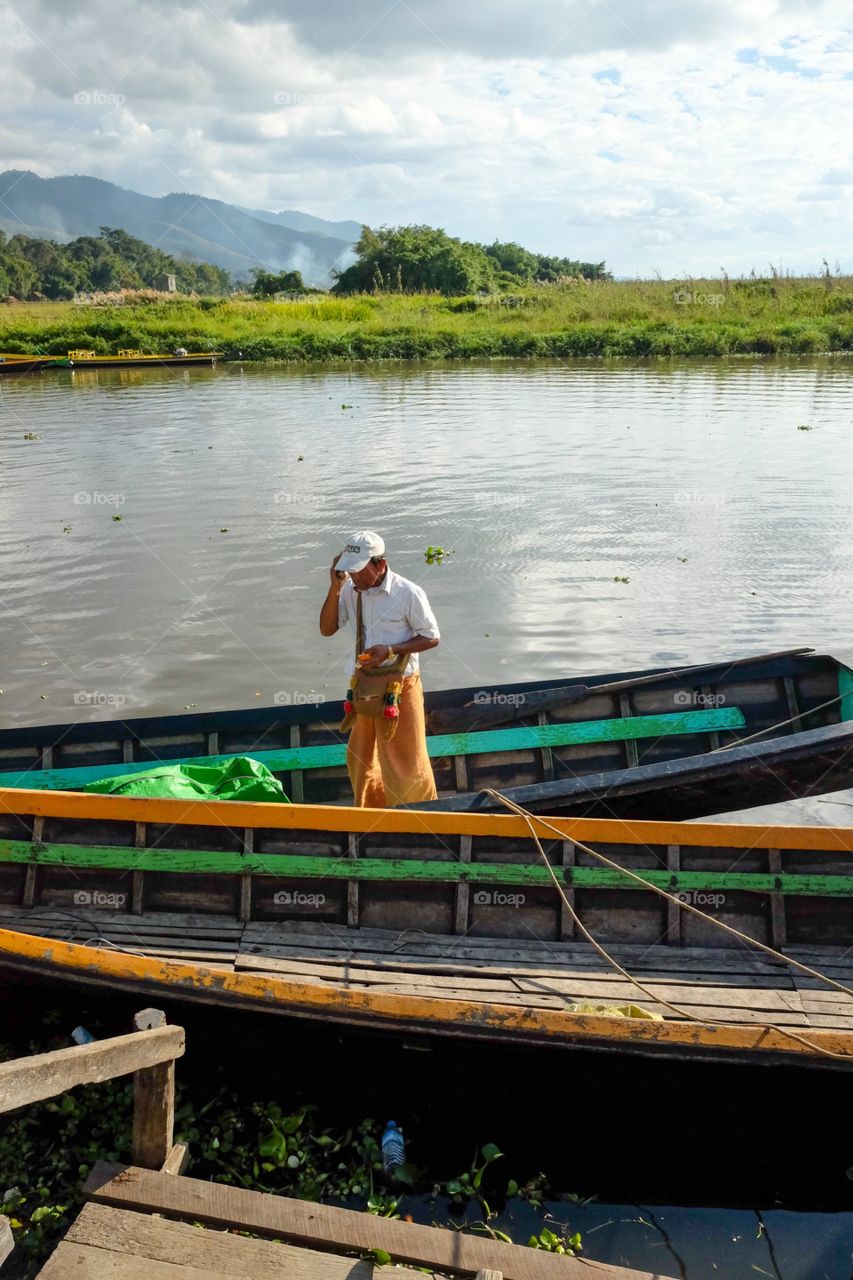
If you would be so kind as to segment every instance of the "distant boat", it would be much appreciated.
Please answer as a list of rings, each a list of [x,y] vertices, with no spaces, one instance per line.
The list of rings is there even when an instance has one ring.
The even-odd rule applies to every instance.
[[[0,358],[0,374],[20,374],[38,370],[56,365],[56,357],[13,353],[1,353]]]
[[[115,355],[99,355],[91,350],[78,349],[68,351],[67,358],[58,358],[51,361],[52,367],[69,368],[107,368],[114,367],[176,365],[212,365],[223,356],[223,352],[212,352],[192,353],[180,348],[171,353],[155,354],[146,354],[134,349],[122,349]]]
[[[223,356],[222,352],[191,353],[179,348],[175,352],[149,355],[134,349],[124,349],[113,355],[98,355],[92,350],[69,350],[66,357],[19,354],[0,354],[0,374],[24,373],[51,368],[73,368],[148,367],[164,365],[212,365]]]

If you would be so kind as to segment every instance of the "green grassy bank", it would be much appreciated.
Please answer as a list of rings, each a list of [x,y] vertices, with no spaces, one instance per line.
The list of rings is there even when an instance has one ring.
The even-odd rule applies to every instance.
[[[192,299],[102,307],[69,303],[10,304],[0,311],[0,351],[61,354],[79,346],[107,354],[128,346],[153,354],[183,346],[192,351],[215,350],[252,360],[369,360],[380,359],[636,356],[708,356],[853,351],[853,277],[776,277],[765,279],[569,283],[561,286],[531,287],[513,296],[447,298],[437,295],[366,294],[343,297],[322,294],[299,301],[266,302],[247,299]]]

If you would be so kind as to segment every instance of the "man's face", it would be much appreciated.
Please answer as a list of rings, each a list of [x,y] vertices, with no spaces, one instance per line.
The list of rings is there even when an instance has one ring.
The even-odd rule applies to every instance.
[[[362,569],[350,574],[354,588],[358,591],[368,590],[374,586],[382,579],[387,567],[386,561],[382,559],[376,563],[372,560]]]

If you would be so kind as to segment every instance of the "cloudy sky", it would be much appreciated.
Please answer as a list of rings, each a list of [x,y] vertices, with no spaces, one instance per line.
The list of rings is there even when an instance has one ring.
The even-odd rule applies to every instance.
[[[822,258],[853,271],[853,8],[848,0],[480,0],[227,0],[0,0],[5,72],[0,83],[0,168],[30,168],[44,177],[73,172],[95,175],[152,195],[187,190],[252,207],[298,209],[329,218],[352,218],[375,225],[426,222],[473,240],[515,239],[538,251],[605,261],[620,276],[736,273],[775,266],[818,272]]]

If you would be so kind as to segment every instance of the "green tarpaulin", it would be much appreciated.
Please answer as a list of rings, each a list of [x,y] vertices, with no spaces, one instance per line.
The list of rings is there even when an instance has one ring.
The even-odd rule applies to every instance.
[[[90,782],[83,787],[84,791],[105,794],[188,799],[201,798],[224,800],[289,802],[281,784],[265,765],[248,757],[238,756],[215,765],[186,764],[157,766],[146,771]]]

